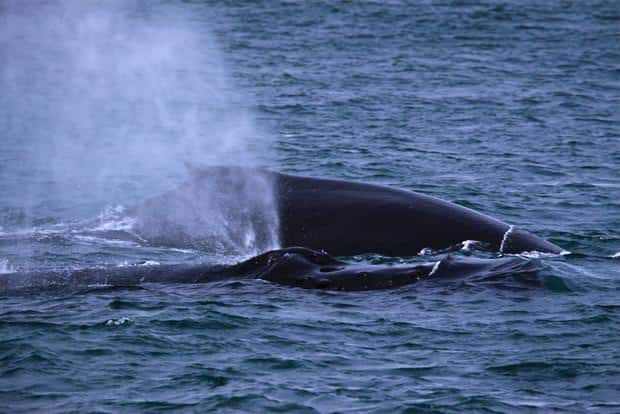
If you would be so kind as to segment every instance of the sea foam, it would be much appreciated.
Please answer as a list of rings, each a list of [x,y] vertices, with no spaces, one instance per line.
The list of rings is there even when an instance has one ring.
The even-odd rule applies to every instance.
[[[7,259],[0,259],[0,274],[7,274],[15,272],[15,270],[11,265],[10,267],[9,263]]]

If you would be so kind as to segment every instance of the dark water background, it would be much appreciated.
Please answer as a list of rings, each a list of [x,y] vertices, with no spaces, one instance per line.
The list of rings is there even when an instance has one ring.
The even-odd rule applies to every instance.
[[[257,123],[272,139],[257,145],[261,163],[286,172],[378,182],[424,192],[471,207],[534,232],[574,253],[563,257],[531,257],[542,266],[540,288],[516,290],[462,283],[422,284],[398,290],[361,293],[329,293],[292,289],[254,280],[206,285],[166,285],[124,290],[96,289],[80,294],[0,297],[0,412],[150,412],[171,409],[182,411],[369,412],[618,412],[620,408],[620,182],[617,171],[620,164],[620,8],[617,2],[483,2],[453,1],[433,3],[243,2],[148,3],[147,11],[172,16],[190,10],[187,22],[214,32],[236,86],[254,109]],[[220,260],[204,252],[149,247],[117,236],[128,228],[117,200],[95,201],[60,199],[45,190],[45,170],[20,161],[19,153],[30,141],[7,126],[12,109],[5,107],[0,118],[0,236],[0,267],[4,273],[14,270]],[[76,206],[98,220],[85,226],[74,214]],[[154,193],[128,183],[136,199]],[[349,259],[380,262],[390,259],[373,256]],[[49,92],[43,87],[33,95],[47,100]],[[201,71],[188,64],[187,71]]]

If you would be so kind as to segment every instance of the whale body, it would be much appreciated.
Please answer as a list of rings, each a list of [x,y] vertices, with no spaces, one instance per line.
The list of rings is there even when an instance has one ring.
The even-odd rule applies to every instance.
[[[406,190],[374,184],[331,179],[298,176],[262,169],[235,167],[209,167],[193,170],[191,180],[179,188],[147,201],[139,214],[137,230],[148,241],[178,247],[190,247],[192,236],[181,230],[149,233],[149,223],[156,222],[159,228],[175,229],[169,211],[185,210],[184,214],[202,214],[199,205],[187,210],[188,194],[209,193],[207,198],[214,198],[213,183],[217,183],[217,193],[248,191],[248,186],[240,184],[240,176],[270,183],[275,202],[272,208],[277,211],[280,247],[301,246],[339,256],[373,253],[389,256],[415,256],[425,249],[439,251],[461,245],[467,241],[476,241],[478,246],[485,250],[506,253],[538,252],[560,254],[563,249],[537,236],[499,220],[465,207],[430,196]],[[241,210],[239,205],[225,207],[229,210]]]
[[[347,181],[296,176],[262,169],[227,167],[211,167],[193,171],[191,180],[178,188],[148,200],[135,210],[136,222],[134,230],[142,242],[180,247],[194,247],[196,233],[223,227],[229,229],[228,238],[233,241],[240,238],[235,224],[250,225],[257,240],[269,240],[273,227],[270,217],[276,216],[281,248],[273,249],[236,264],[188,264],[72,269],[52,271],[18,272],[0,277],[0,294],[54,290],[80,290],[103,286],[120,287],[141,285],[145,283],[201,283],[243,279],[259,279],[278,284],[303,288],[351,291],[394,288],[429,279],[469,278],[479,283],[509,282],[513,277],[517,287],[540,283],[536,276],[539,269],[536,262],[519,257],[504,257],[489,259],[447,256],[438,261],[396,265],[378,265],[347,262],[333,257],[372,253],[390,256],[414,256],[426,249],[442,252],[469,240],[488,250],[504,253],[531,251],[559,254],[563,249],[543,239],[476,211],[426,195],[385,186]],[[214,217],[221,219],[216,226],[205,226]],[[271,191],[267,198],[257,194],[267,189]],[[260,212],[269,206],[274,210],[265,215]]]
[[[422,281],[449,281],[456,279],[490,285],[502,288],[521,289],[540,286],[541,282],[536,275],[540,267],[532,261],[519,257],[510,257],[487,259],[447,256],[436,262],[426,262],[401,265],[374,265],[345,262],[332,257],[326,253],[299,247],[293,247],[266,252],[236,264],[176,264],[35,271],[4,274],[0,278],[0,296],[48,292],[74,292],[103,289],[137,287],[150,284],[176,283],[181,284],[196,284],[258,279],[280,285],[300,288],[342,291],[361,291],[402,287]]]
[[[284,247],[295,245],[324,250],[334,255],[353,255],[370,252],[390,256],[412,256],[427,248],[434,250],[446,249],[469,240],[481,242],[486,249],[503,253],[519,253],[529,251],[560,254],[563,249],[537,236],[496,219],[468,208],[430,196],[410,191],[372,184],[330,179],[304,177],[272,172],[279,208],[281,242]]]

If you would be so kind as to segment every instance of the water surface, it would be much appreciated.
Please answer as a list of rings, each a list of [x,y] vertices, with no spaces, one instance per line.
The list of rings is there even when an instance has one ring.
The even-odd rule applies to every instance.
[[[462,204],[527,229],[574,253],[563,257],[529,257],[540,266],[541,287],[522,289],[464,283],[419,284],[396,290],[356,293],[330,293],[283,287],[259,281],[233,281],[202,285],[153,285],[130,289],[94,288],[77,294],[10,296],[0,298],[0,411],[97,412],[217,411],[374,412],[617,412],[620,408],[620,270],[620,184],[617,173],[620,162],[620,94],[619,12],[616,2],[520,4],[456,1],[430,3],[251,2],[165,2],[132,12],[168,16],[214,38],[231,81],[242,97],[225,108],[249,108],[261,132],[247,142],[256,161],[275,169],[307,175],[354,179],[416,190]],[[13,90],[31,99],[18,109],[35,108],[34,113],[9,109],[0,120],[0,265],[2,271],[239,260],[211,252],[148,246],[133,236],[124,209],[184,178],[182,159],[167,171],[166,180],[153,172],[158,164],[107,165],[105,180],[94,194],[53,180],[58,153],[41,151],[25,157],[53,112],[39,111],[41,99],[52,107],[66,99],[41,77],[34,76],[29,90]],[[146,130],[120,111],[113,117],[96,119],[102,130],[116,134],[119,119],[129,132]],[[209,76],[181,53],[176,64],[190,76]],[[420,259],[367,256],[346,259],[364,262],[416,261]],[[193,129],[156,137],[161,142],[185,139]],[[27,52],[35,56],[49,56],[45,43],[34,43]],[[189,104],[208,105],[214,101],[190,92]],[[456,255],[483,255],[463,250]]]

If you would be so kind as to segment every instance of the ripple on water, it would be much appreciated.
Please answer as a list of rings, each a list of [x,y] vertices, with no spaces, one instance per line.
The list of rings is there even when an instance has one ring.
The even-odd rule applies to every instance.
[[[55,71],[63,56],[41,48],[44,44],[24,33],[18,53],[4,53],[19,25],[0,25],[0,55],[12,57],[0,82],[0,195],[0,278],[14,270],[236,260],[199,251],[150,246],[132,232],[131,208],[116,207],[110,198],[122,195],[121,204],[128,206],[183,178],[176,161],[188,136],[198,135],[201,143],[249,133],[256,163],[298,174],[363,180],[420,191],[462,204],[531,231],[574,253],[561,257],[527,257],[537,268],[539,285],[503,274],[498,281],[467,280],[425,283],[396,290],[358,294],[311,292],[252,281],[227,281],[204,286],[155,285],[122,289],[99,285],[75,294],[0,297],[0,412],[211,412],[449,412],[620,412],[618,262],[620,258],[617,111],[618,103],[617,1],[482,4],[454,1],[405,7],[399,2],[319,3],[287,2],[177,2],[137,7],[133,16],[162,13],[198,31],[208,27],[216,34],[235,83],[246,95],[230,114],[209,109],[225,98],[201,87],[184,89],[176,95],[166,82],[153,82],[147,95],[166,119],[143,119],[138,79],[128,88],[97,70],[96,50],[83,62],[95,81],[88,88],[127,91],[114,101],[118,108],[91,113],[98,95],[56,86],[45,78],[57,72],[67,79],[78,79],[71,70]],[[58,144],[63,132],[76,145],[101,130],[107,144],[122,136],[127,154],[141,153],[136,165],[115,161],[102,170],[93,161],[97,152],[90,148],[79,161],[60,146],[50,159],[47,144]],[[173,144],[155,172],[141,174],[139,164],[159,161],[156,145],[143,152],[126,139],[151,140],[161,135]],[[209,83],[210,68],[165,52],[174,58],[175,77]],[[388,258],[371,254],[346,260],[375,264],[415,263],[421,259],[438,260],[444,254],[427,250],[424,258]],[[257,108],[256,123],[270,128],[269,152],[239,113],[247,106]],[[69,183],[56,180],[77,168],[74,164],[87,165],[97,173],[97,185],[83,185],[82,174],[73,174]],[[13,64],[31,56],[44,63],[24,72]],[[454,254],[486,257],[470,243]],[[97,19],[77,26],[81,34],[102,27]],[[208,157],[199,144],[181,157]],[[127,65],[98,65],[128,77]],[[71,130],[62,131],[58,116],[70,117]],[[235,118],[233,131],[218,127],[229,117]],[[79,188],[84,197],[68,197],[64,190]],[[161,42],[150,42],[154,55],[159,56]],[[76,47],[98,39],[80,36]],[[122,50],[105,49],[112,58]],[[81,106],[79,97],[95,99]],[[208,41],[200,51],[213,52]]]

